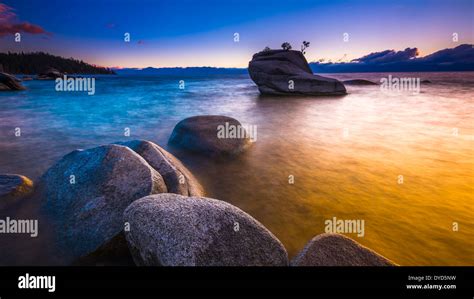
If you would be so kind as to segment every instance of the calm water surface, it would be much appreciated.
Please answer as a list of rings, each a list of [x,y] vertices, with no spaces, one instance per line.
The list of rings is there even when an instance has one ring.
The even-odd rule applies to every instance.
[[[340,219],[361,219],[365,221],[365,236],[359,239],[354,233],[348,236],[402,265],[474,265],[474,109],[473,105],[474,73],[436,73],[406,74],[394,73],[393,76],[419,77],[431,80],[433,84],[422,84],[420,93],[385,93],[377,86],[347,86],[349,95],[335,98],[323,97],[260,97],[252,81],[246,76],[226,76],[203,78],[126,77],[122,76],[101,77],[96,80],[96,95],[88,96],[84,93],[64,93],[54,91],[54,81],[28,81],[28,91],[0,94],[0,173],[20,173],[36,179],[53,163],[72,150],[132,139],[148,139],[166,148],[182,160],[200,180],[209,196],[230,202],[257,218],[282,241],[292,257],[314,236],[324,232],[324,221],[333,217]],[[258,125],[258,140],[248,152],[233,161],[218,162],[177,151],[167,146],[167,140],[175,124],[186,117],[202,114],[220,114],[234,117],[245,124]],[[43,227],[39,239],[1,237],[0,264],[37,264],[60,263],[60,257],[54,257],[54,252],[46,250],[49,245],[48,229]],[[37,203],[33,202],[0,213],[12,217],[35,217]],[[341,79],[365,78],[376,81],[389,74],[340,74],[329,76]],[[186,80],[186,89],[178,89],[178,80]],[[132,137],[124,137],[124,128],[130,128]],[[22,137],[15,137],[15,128],[21,128]],[[288,183],[288,175],[296,177],[293,185]],[[453,231],[453,222],[458,223],[459,231]],[[399,184],[399,177],[403,175],[403,184]]]

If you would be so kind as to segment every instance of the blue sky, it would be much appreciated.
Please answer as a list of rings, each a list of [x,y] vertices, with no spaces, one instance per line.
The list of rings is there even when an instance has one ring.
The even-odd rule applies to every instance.
[[[309,61],[322,59],[334,61],[353,59],[369,53],[389,49],[402,50],[408,47],[418,47],[422,56],[444,48],[451,48],[463,43],[473,43],[473,0],[438,1],[434,0],[390,1],[361,0],[357,1],[275,0],[199,0],[160,0],[133,1],[125,0],[74,0],[62,1],[0,0],[4,7],[10,8],[8,17],[0,8],[0,51],[45,51],[58,55],[82,59],[88,62],[104,66],[138,67],[183,66],[212,66],[245,67],[253,54],[267,46],[278,48],[283,41],[289,41],[297,50],[304,39],[310,41],[311,45],[306,54]],[[16,44],[13,39],[12,24],[32,24],[39,29],[22,32],[22,42]],[[131,34],[131,43],[123,42],[126,31]],[[453,42],[451,35],[458,32],[459,42]],[[240,42],[234,42],[234,33],[240,33]],[[349,39],[346,43],[343,39],[343,33],[348,33]]]

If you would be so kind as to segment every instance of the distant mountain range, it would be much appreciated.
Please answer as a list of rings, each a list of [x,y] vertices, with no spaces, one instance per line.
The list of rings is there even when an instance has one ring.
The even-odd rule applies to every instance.
[[[143,69],[133,68],[114,69],[117,74],[122,75],[148,75],[187,76],[197,76],[220,75],[231,75],[248,74],[247,68],[227,68],[205,67],[174,67],[158,68],[148,67]]]
[[[441,50],[421,58],[417,58],[418,52],[418,48],[408,48],[402,51],[387,50],[380,52],[375,52],[346,63],[327,63],[313,62],[309,64],[314,73],[335,73],[358,72],[422,72],[445,71],[474,71],[474,45],[464,44],[454,48]]]
[[[329,63],[313,62],[309,63],[311,69],[316,73],[334,73],[357,72],[423,72],[446,71],[474,71],[474,50],[473,45],[464,44],[454,48],[441,50],[421,58],[417,58],[418,52],[418,48],[408,48],[402,51],[387,50],[379,52],[375,52],[351,61],[343,63]],[[187,67],[157,68],[150,67],[142,69],[133,68],[119,69],[115,69],[117,74],[128,75],[165,75],[188,76],[227,75],[244,74],[248,74],[247,68],[226,68],[204,67]]]

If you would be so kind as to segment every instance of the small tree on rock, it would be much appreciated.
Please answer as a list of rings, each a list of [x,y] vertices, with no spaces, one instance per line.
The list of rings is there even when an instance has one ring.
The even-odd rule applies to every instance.
[[[290,43],[286,42],[285,42],[283,43],[282,43],[281,47],[283,48],[281,49],[287,50],[287,51],[292,49],[292,47]]]
[[[306,41],[303,41],[303,44],[301,46],[301,52],[304,54],[306,54],[305,49],[309,47],[310,46],[310,42]]]

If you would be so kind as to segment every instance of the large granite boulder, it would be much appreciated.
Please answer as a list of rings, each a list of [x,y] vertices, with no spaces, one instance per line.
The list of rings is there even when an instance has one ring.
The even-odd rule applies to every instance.
[[[310,95],[314,96],[327,95],[342,95],[346,94],[346,90],[343,84],[339,80],[314,75],[308,64],[306,59],[302,53],[298,51],[288,50],[267,50],[255,54],[249,63],[248,70],[251,78],[256,84],[261,94],[278,95]]]
[[[145,197],[134,202],[124,211],[124,222],[129,225],[129,230],[125,229],[126,238],[134,260],[137,265],[160,266],[284,266],[288,264],[287,252],[279,240],[259,222],[246,213],[234,206],[225,202],[213,199],[201,197],[187,197],[174,194],[159,194]]]
[[[291,262],[291,266],[396,266],[396,264],[375,252],[365,247],[349,238],[339,234],[326,233],[317,236],[310,240],[304,248]]]
[[[38,192],[42,200],[42,209],[49,215],[56,227],[58,247],[66,257],[75,258],[88,254],[123,230],[122,215],[127,206],[135,200],[151,194],[159,193],[168,191],[162,176],[155,170],[141,157],[128,147],[116,145],[107,145],[85,150],[76,150],[65,156],[43,175],[38,185]]]
[[[23,90],[27,89],[21,84],[21,81],[15,77],[11,75],[6,73],[0,72],[0,91],[8,91]]]
[[[117,144],[129,147],[147,161],[149,165],[157,171],[162,176],[167,188],[168,192],[188,196],[203,196],[204,192],[202,187],[197,180],[187,168],[175,157],[159,146],[151,142],[143,140],[133,140],[135,141],[123,142]]]
[[[24,176],[15,174],[0,174],[0,209],[8,206],[23,198],[24,198],[32,194],[33,190],[33,182],[28,178]]]
[[[179,122],[175,127],[169,139],[168,143],[173,146],[193,152],[212,157],[223,157],[234,156],[246,150],[251,145],[251,132],[247,132],[239,121],[231,117],[215,115],[204,115],[187,118]],[[226,134],[222,131],[229,133],[230,129],[235,129],[236,135]],[[257,138],[254,135],[252,138]]]

